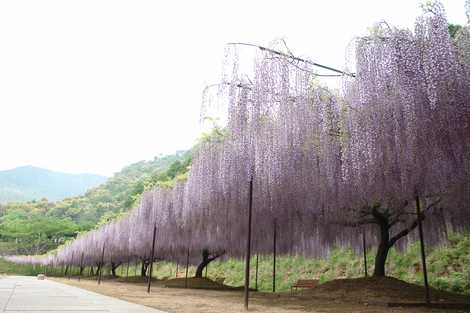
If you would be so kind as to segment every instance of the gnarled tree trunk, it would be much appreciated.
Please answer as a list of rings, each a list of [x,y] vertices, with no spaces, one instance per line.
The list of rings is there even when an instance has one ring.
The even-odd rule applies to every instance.
[[[198,266],[196,270],[196,273],[195,277],[200,278],[202,278],[204,268],[206,268],[208,264],[224,254],[225,254],[225,251],[219,252],[217,252],[212,255],[210,253],[208,249],[204,249],[202,252],[202,261]]]
[[[405,202],[403,208],[396,213],[390,213],[390,211],[386,209],[380,208],[380,205],[377,205],[363,209],[362,216],[363,214],[363,220],[355,224],[374,224],[378,225],[380,233],[380,240],[376,256],[373,276],[378,277],[382,277],[386,275],[385,270],[385,266],[389,251],[395,244],[400,239],[406,236],[418,226],[418,221],[424,219],[425,215],[421,214],[418,218],[418,216],[405,228],[398,232],[394,236],[390,236],[391,228],[404,220],[403,216],[407,214],[405,210],[409,202]],[[427,206],[423,213],[432,207],[440,201],[439,199]]]
[[[117,277],[116,270],[121,264],[122,263],[115,263],[111,262],[111,269],[112,275],[113,277]]]
[[[141,272],[141,277],[146,277],[147,275],[147,271],[149,264],[150,263],[146,260],[144,260],[142,261]]]
[[[376,219],[378,225],[380,229],[380,240],[376,255],[375,262],[375,266],[373,276],[380,277],[385,277],[385,266],[389,250],[390,250],[390,239],[388,218],[385,217],[377,212],[374,216],[377,215]]]

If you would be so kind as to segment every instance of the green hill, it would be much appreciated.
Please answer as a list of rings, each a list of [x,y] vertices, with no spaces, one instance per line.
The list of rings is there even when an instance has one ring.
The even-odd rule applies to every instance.
[[[70,174],[52,171],[46,169],[30,166],[25,166],[9,170],[0,171],[0,203],[37,200],[44,198],[55,201],[63,199],[67,197],[75,196],[83,193],[87,190],[104,182],[107,178],[103,176],[88,174]]]
[[[190,161],[190,152],[178,152],[174,154],[162,157],[156,157],[150,161],[141,161],[126,167],[109,179],[103,184],[90,190],[81,196],[65,199],[55,204],[49,211],[50,215],[61,217],[68,217],[78,224],[82,225],[86,228],[92,228],[105,222],[110,219],[127,212],[138,203],[140,196],[145,190],[149,190],[159,183],[170,181],[180,172],[186,172]]]

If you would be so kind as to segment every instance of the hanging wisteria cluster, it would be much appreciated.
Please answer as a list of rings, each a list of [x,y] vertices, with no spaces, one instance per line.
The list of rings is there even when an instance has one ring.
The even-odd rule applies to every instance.
[[[468,23],[470,26],[470,1],[468,0],[467,0],[465,6],[466,14]]]
[[[417,21],[415,31],[394,29],[385,24],[379,27],[373,36],[358,39],[356,46],[356,77],[344,76],[343,93],[335,93],[317,83],[315,68],[311,64],[260,49],[255,54],[252,68],[243,63],[236,45],[228,46],[223,78],[214,98],[225,108],[226,125],[195,147],[190,173],[186,181],[180,181],[172,188],[159,187],[142,195],[140,205],[127,216],[81,236],[63,248],[55,255],[44,257],[9,257],[13,262],[49,265],[99,265],[103,251],[106,264],[150,260],[153,230],[156,226],[155,259],[185,263],[189,252],[190,264],[200,263],[202,249],[225,251],[227,256],[240,257],[245,253],[249,180],[253,179],[253,248],[256,253],[271,254],[273,227],[278,226],[278,253],[326,256],[333,245],[360,246],[359,228],[344,227],[360,220],[361,207],[378,203],[392,212],[404,213],[397,225],[409,223],[406,204],[419,195],[425,204],[438,200],[426,219],[425,230],[429,243],[439,242],[447,232],[468,229],[470,218],[470,28],[464,27],[454,39],[449,36],[445,14],[441,5],[435,4]],[[367,226],[366,231],[371,243],[376,242],[376,230]],[[202,112],[210,112],[215,106],[206,104]],[[466,1],[467,17],[470,11],[470,1]]]

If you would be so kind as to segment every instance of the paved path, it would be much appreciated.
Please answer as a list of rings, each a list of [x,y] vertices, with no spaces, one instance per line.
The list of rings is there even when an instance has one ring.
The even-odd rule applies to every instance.
[[[100,313],[108,312],[113,313],[165,313],[165,312],[94,293],[89,291],[47,280],[39,281],[35,277],[13,276],[7,276],[0,279],[0,313],[44,313],[48,312],[75,313],[89,312]]]

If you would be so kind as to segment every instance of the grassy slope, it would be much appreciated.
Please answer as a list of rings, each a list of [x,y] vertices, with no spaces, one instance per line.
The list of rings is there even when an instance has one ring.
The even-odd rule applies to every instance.
[[[277,261],[277,272],[276,289],[280,291],[287,291],[299,279],[318,279],[322,282],[338,278],[349,278],[362,276],[364,272],[362,258],[350,250],[340,249],[335,249],[327,260],[303,258],[305,257],[280,257]],[[465,292],[470,293],[470,236],[454,235],[447,246],[432,249],[428,256],[428,263],[430,284],[436,288],[457,292]],[[421,284],[423,283],[419,250],[419,245],[415,244],[404,253],[393,251],[390,255],[387,266],[389,275],[406,281]],[[214,262],[209,265],[208,276],[213,278],[218,277],[226,277],[225,282],[230,285],[244,285],[244,261],[231,259],[226,261]],[[272,290],[272,257],[265,256],[259,258],[259,279],[258,286],[260,290],[267,291]],[[166,263],[159,263],[156,267],[155,274],[159,277],[175,276],[175,265]],[[372,251],[368,254],[369,274],[373,271],[374,255]],[[253,257],[251,279],[254,287],[254,269],[255,259]],[[191,267],[190,274],[194,273],[195,269]],[[184,275],[182,268],[179,275]]]

